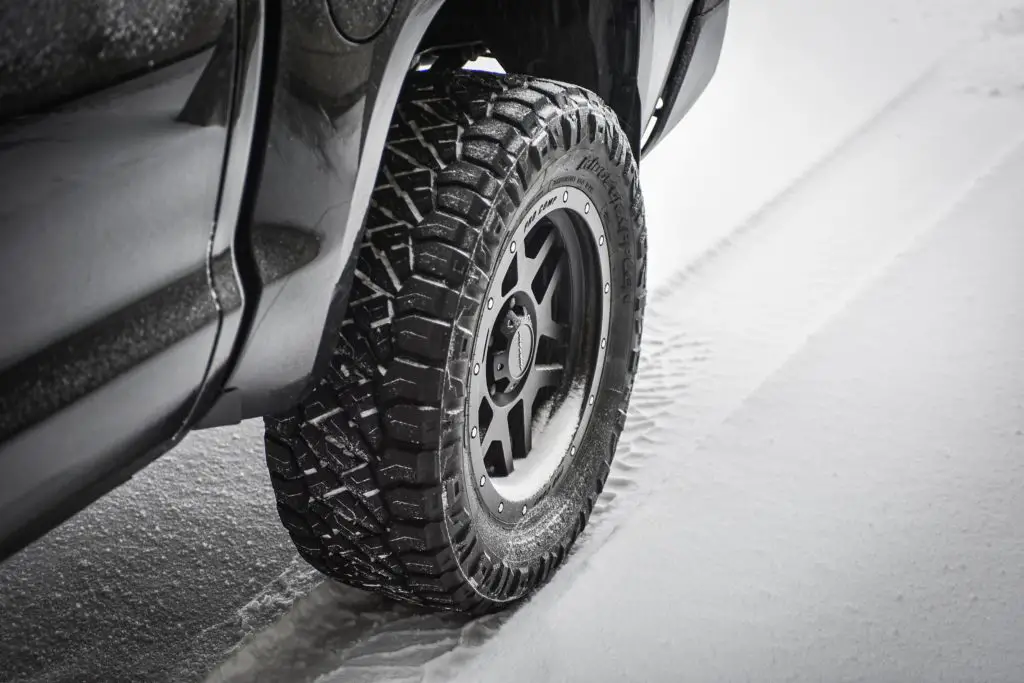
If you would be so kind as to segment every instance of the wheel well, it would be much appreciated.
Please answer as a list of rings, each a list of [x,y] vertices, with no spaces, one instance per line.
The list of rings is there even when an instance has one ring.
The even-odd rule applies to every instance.
[[[483,54],[494,57],[507,72],[525,74],[572,83],[594,91],[613,108],[634,147],[638,152],[642,127],[637,79],[639,51],[639,0],[604,1],[597,0],[447,0],[435,16],[419,45],[418,54],[424,65],[440,59],[449,65],[462,63]]]

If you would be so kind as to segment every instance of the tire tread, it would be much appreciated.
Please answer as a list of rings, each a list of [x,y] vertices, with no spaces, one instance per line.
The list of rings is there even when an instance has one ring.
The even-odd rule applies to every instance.
[[[609,469],[604,467],[571,535],[526,571],[492,562],[473,535],[451,452],[463,418],[457,406],[443,407],[446,382],[455,381],[450,351],[467,338],[457,322],[482,299],[499,226],[508,219],[552,146],[572,147],[585,134],[595,140],[604,130],[615,160],[621,156],[631,183],[633,217],[643,235],[643,213],[635,164],[614,113],[596,96],[578,87],[541,79],[460,72],[410,76],[392,122],[367,216],[349,308],[329,370],[308,399],[289,413],[266,419],[266,454],[281,518],[302,556],[322,572],[349,584],[417,604],[482,613],[504,603],[488,595],[522,596],[548,579],[583,528]]]

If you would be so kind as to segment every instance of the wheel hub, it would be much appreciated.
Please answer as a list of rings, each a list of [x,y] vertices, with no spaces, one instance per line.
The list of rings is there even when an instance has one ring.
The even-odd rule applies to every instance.
[[[513,380],[518,382],[528,371],[532,360],[534,337],[530,323],[524,323],[518,325],[511,341],[509,356],[509,371]]]
[[[513,296],[491,334],[491,366],[497,392],[507,394],[515,391],[529,373],[533,362],[536,340],[532,315],[529,310],[529,306],[522,296]]]

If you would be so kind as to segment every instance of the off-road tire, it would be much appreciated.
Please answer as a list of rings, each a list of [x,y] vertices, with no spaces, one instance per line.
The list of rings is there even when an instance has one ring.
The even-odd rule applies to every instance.
[[[481,613],[527,596],[551,577],[585,526],[606,479],[625,415],[639,354],[644,299],[646,246],[643,207],[636,163],[616,116],[596,95],[578,87],[535,78],[452,71],[412,74],[403,90],[391,127],[369,211],[348,310],[330,367],[311,395],[290,413],[266,419],[266,454],[281,517],[302,556],[324,573],[345,583],[412,603]],[[470,365],[466,352],[485,291],[509,230],[538,197],[551,188],[573,183],[588,190],[606,229],[611,268],[611,329],[595,407],[580,449],[540,505],[510,523],[497,519],[482,505],[464,457],[465,391]]]

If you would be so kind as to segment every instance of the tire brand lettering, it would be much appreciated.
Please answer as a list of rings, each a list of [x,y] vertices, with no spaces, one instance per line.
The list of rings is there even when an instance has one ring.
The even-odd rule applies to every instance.
[[[540,215],[557,200],[557,196],[552,196],[541,204],[542,205],[532,210],[526,221],[526,225],[532,224],[537,218]]]
[[[624,204],[622,196],[606,164],[599,157],[586,157],[577,165],[576,170],[592,172],[600,181],[608,193],[609,197],[609,205],[604,212],[604,221],[607,226],[613,224],[610,219],[613,215],[618,247],[622,250],[623,258],[621,268],[621,278],[623,297],[623,301],[628,302],[634,285],[633,280],[633,244],[630,236],[631,232],[631,219],[627,219],[627,209]]]

